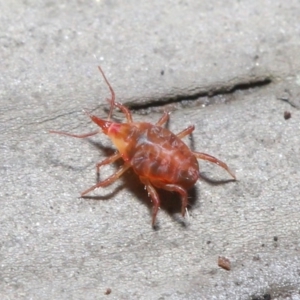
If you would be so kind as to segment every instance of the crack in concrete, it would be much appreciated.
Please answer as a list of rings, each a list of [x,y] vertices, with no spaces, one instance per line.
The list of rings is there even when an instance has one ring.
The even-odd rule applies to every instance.
[[[260,88],[270,84],[273,82],[271,77],[263,77],[261,78],[257,78],[252,81],[247,81],[234,84],[222,85],[214,87],[210,89],[195,93],[196,94],[182,94],[169,98],[162,98],[158,100],[146,103],[140,104],[136,103],[132,104],[129,103],[125,104],[129,109],[137,113],[141,110],[143,113],[147,113],[150,111],[159,110],[168,106],[175,106],[179,104],[183,107],[188,106],[187,103],[192,102],[198,101],[198,105],[206,106],[222,102],[229,102],[227,101],[215,101],[211,98],[231,95],[238,91],[248,91],[252,89]],[[203,99],[203,101],[200,100]]]

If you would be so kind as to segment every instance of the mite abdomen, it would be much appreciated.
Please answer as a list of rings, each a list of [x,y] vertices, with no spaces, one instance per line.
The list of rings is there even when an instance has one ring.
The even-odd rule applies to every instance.
[[[153,183],[159,181],[166,184],[177,184],[185,188],[192,187],[199,177],[199,166],[197,160],[187,146],[175,135],[167,129],[146,123],[138,123],[139,127],[142,127],[143,134],[136,138],[136,143],[132,144],[131,152],[133,155],[130,161],[133,168],[137,175],[148,178]]]

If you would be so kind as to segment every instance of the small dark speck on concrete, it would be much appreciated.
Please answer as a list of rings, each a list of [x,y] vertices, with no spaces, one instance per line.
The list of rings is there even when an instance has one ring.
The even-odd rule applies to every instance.
[[[163,75],[164,75],[164,70],[161,70],[160,74]]]
[[[111,294],[112,290],[109,288],[107,288],[105,292],[105,295],[107,295]]]
[[[260,261],[260,259],[259,255],[255,255],[253,258],[253,261]]]
[[[228,271],[231,270],[231,263],[229,259],[225,257],[221,256],[219,256],[218,259],[218,266]]]
[[[254,300],[271,300],[271,295],[269,294],[265,294],[262,296],[255,296],[250,299]]]
[[[273,239],[276,243],[278,241],[278,237],[276,236],[274,236]]]
[[[284,119],[287,120],[291,118],[291,112],[287,111],[285,111],[284,114]]]

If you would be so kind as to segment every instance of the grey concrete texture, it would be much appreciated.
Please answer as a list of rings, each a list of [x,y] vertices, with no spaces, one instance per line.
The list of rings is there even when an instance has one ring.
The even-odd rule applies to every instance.
[[[0,53],[1,57],[0,88],[0,192],[1,210],[0,291],[1,299],[300,299],[300,249],[299,238],[300,152],[300,111],[300,2],[295,0],[255,1],[119,1],[14,1],[0,1]],[[193,149],[214,155],[227,163],[239,179],[234,183],[224,169],[199,160],[202,177],[190,194],[189,216],[180,217],[180,199],[173,193],[161,192],[162,206],[157,217],[158,229],[151,228],[151,202],[135,174],[129,172],[111,186],[91,193],[94,198],[82,199],[79,193],[95,183],[95,164],[114,152],[110,140],[102,134],[83,140],[51,134],[49,130],[62,130],[75,133],[83,133],[95,130],[95,125],[82,113],[83,108],[106,119],[110,93],[97,68],[98,64],[102,66],[116,93],[118,101],[134,107],[134,120],[154,123],[165,109],[172,110],[169,129],[175,133],[194,123],[196,127],[192,137],[183,139]],[[218,256],[227,257],[231,263],[230,272],[218,267]],[[119,165],[110,165],[102,169],[101,180],[116,171]],[[117,120],[124,121],[123,115],[116,111]]]

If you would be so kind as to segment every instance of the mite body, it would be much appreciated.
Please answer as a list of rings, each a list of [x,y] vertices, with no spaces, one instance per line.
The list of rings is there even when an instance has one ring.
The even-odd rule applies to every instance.
[[[191,151],[188,147],[181,139],[193,132],[195,126],[189,126],[178,134],[174,134],[162,126],[169,119],[169,113],[165,112],[155,125],[144,122],[133,122],[131,113],[128,108],[119,103],[115,102],[115,95],[111,86],[101,68],[98,67],[111,92],[110,109],[108,120],[103,120],[94,115],[88,114],[92,121],[98,125],[102,130],[112,141],[118,151],[114,154],[96,165],[98,176],[101,166],[112,163],[119,159],[123,159],[124,163],[117,172],[106,179],[98,182],[93,186],[83,192],[81,196],[85,195],[97,188],[108,186],[118,179],[122,174],[130,168],[138,175],[141,181],[145,186],[153,202],[152,225],[155,225],[156,216],[160,205],[160,200],[156,188],[180,193],[182,201],[182,215],[184,216],[188,204],[187,195],[187,190],[193,186],[199,178],[199,165],[197,159],[201,159],[209,161],[223,167],[235,180],[235,176],[230,170],[226,164],[214,157],[204,153],[196,152]],[[119,108],[126,115],[127,123],[116,123],[110,120],[115,107]],[[85,138],[99,133],[99,130],[94,132],[81,135],[77,135],[63,132],[52,131],[50,132],[79,138]]]

